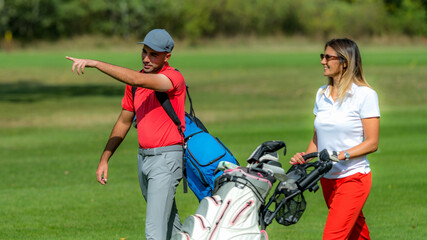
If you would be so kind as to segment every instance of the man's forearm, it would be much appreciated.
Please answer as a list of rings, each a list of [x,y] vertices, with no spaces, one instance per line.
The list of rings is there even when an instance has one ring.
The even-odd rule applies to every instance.
[[[105,161],[107,162],[114,153],[126,136],[131,126],[133,118],[134,118],[134,113],[123,109],[117,121],[114,126],[101,157],[101,161]]]
[[[124,138],[115,136],[116,137],[110,137],[108,141],[101,157],[100,161],[103,161],[108,162],[109,160],[116,150],[120,145]]]
[[[134,86],[141,85],[141,79],[142,77],[140,73],[136,71],[123,67],[106,63],[101,61],[97,61],[95,67],[102,72],[114,78],[119,81],[129,85]]]

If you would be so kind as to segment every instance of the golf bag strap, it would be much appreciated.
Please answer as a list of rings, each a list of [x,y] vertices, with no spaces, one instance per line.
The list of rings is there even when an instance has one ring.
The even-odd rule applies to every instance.
[[[177,127],[182,137],[184,136],[181,126],[181,122],[174,109],[167,94],[168,93],[155,91],[156,96],[158,100],[164,109],[165,111],[175,124]]]
[[[168,115],[177,126],[178,130],[180,133],[182,137],[183,141],[183,147],[185,144],[184,140],[185,138],[184,133],[182,130],[181,126],[181,122],[174,109],[166,92],[161,92],[155,91],[156,95],[157,98],[160,103]],[[188,86],[186,84],[186,91],[190,104],[190,115],[195,116],[195,113],[192,105],[192,101],[188,90]]]
[[[175,124],[177,126],[178,130],[184,140],[184,134],[181,127],[181,122],[174,109],[166,92],[161,92],[155,91],[156,96],[163,108],[168,115]],[[187,95],[189,99],[190,105],[190,115],[195,115],[194,110],[192,106],[192,101],[188,91],[188,87],[186,84]],[[132,94],[134,98],[137,87],[132,87]]]
[[[181,127],[181,122],[174,109],[166,92],[161,92],[155,91],[156,95],[157,98],[160,103],[168,115],[177,126],[178,130],[184,139],[184,134]],[[186,91],[190,104],[190,115],[194,116],[195,114],[192,104],[192,100],[188,90],[188,86],[186,84]]]
[[[134,87],[133,85],[132,90],[132,96],[135,97],[135,95],[137,87]]]
[[[195,113],[193,108],[192,101],[191,97],[189,93],[189,89],[187,85],[186,86],[186,94],[188,98],[190,105],[190,112],[189,114],[193,116],[195,116]]]

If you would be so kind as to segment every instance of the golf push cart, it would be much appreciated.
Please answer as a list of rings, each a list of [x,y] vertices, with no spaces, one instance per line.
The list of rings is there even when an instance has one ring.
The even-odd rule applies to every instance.
[[[201,200],[196,213],[188,217],[183,224],[182,232],[173,236],[173,240],[192,240],[214,239],[223,240],[227,239],[250,240],[257,239],[261,240],[268,239],[266,228],[275,220],[280,224],[287,226],[298,222],[306,208],[306,202],[303,195],[304,191],[308,190],[314,192],[319,189],[318,182],[333,166],[329,151],[325,150],[304,155],[304,160],[318,157],[318,160],[293,165],[286,173],[278,159],[278,151],[283,148],[286,156],[286,144],[282,141],[268,141],[260,145],[249,157],[247,166],[243,167],[227,162],[221,162],[217,169],[225,172],[215,180],[215,188],[212,195]],[[273,185],[277,180],[279,181],[272,195],[266,200]]]

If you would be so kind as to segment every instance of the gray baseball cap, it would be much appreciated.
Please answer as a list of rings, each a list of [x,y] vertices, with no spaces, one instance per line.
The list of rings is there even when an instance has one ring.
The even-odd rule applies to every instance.
[[[173,50],[174,46],[174,42],[172,38],[166,30],[162,29],[154,29],[149,32],[145,37],[143,42],[138,42],[139,44],[143,44],[158,52],[166,52],[170,53]]]

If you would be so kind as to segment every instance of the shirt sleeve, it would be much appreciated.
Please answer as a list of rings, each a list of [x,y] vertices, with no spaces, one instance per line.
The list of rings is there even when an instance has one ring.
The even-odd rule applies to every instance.
[[[379,103],[377,93],[373,90],[369,88],[366,88],[365,95],[361,102],[360,109],[360,117],[363,118],[380,117]]]
[[[182,75],[178,70],[171,68],[172,69],[168,69],[160,73],[163,74],[169,78],[173,86],[173,88],[172,89],[168,91],[168,93],[184,91],[182,90],[185,89],[185,83],[184,79]]]
[[[134,112],[133,96],[132,91],[132,86],[128,85],[126,85],[124,96],[122,99],[122,108],[129,111]]]

